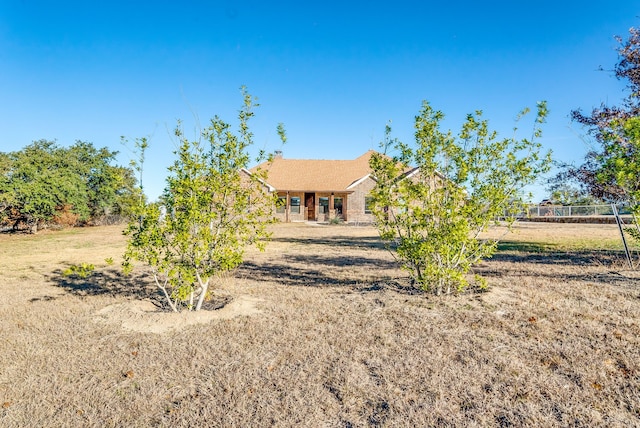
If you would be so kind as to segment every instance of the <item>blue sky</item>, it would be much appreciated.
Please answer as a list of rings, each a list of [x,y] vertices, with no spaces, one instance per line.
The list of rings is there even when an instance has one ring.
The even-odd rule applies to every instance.
[[[179,118],[191,136],[215,114],[233,123],[241,102],[239,87],[244,84],[261,104],[253,123],[257,149],[282,150],[287,158],[351,159],[379,145],[386,123],[391,120],[395,136],[408,143],[413,137],[413,119],[424,99],[446,114],[444,126],[456,132],[467,114],[479,109],[501,135],[510,135],[516,114],[524,107],[534,107],[537,100],[547,100],[550,114],[542,142],[558,160],[579,162],[589,147],[579,126],[570,122],[569,112],[579,107],[587,111],[603,102],[616,105],[625,96],[624,87],[610,72],[617,60],[615,35],[626,36],[630,27],[640,25],[640,0],[617,1],[606,6],[601,2],[567,1],[428,2],[324,1],[269,2],[61,1],[0,0],[0,151],[15,151],[39,139],[55,140],[64,147],[79,139],[120,151],[119,163],[128,164],[131,155],[120,143],[120,136],[151,138],[144,178],[146,191],[153,200],[161,193],[174,148],[171,132]],[[290,141],[281,148],[275,129],[283,121]],[[543,184],[531,188],[537,200],[545,195]],[[529,134],[523,123],[521,137]]]

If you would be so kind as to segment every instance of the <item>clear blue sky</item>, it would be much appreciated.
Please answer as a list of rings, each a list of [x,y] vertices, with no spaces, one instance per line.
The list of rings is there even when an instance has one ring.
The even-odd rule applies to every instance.
[[[353,159],[372,147],[377,148],[387,122],[393,120],[394,135],[406,142],[412,140],[412,124],[423,99],[447,115],[445,126],[457,132],[466,114],[480,108],[496,130],[510,135],[516,113],[539,100],[548,100],[550,114],[543,141],[558,160],[579,162],[588,149],[579,127],[568,119],[572,108],[589,110],[603,102],[616,105],[624,95],[624,85],[613,78],[611,71],[617,59],[615,35],[626,36],[630,27],[640,25],[640,0],[621,0],[610,3],[577,1],[497,2],[320,1],[300,0],[293,2],[247,1],[243,2],[141,1],[60,1],[0,0],[0,151],[16,151],[38,139],[55,140],[64,147],[79,139],[120,151],[119,163],[128,164],[130,154],[120,145],[120,138],[151,137],[145,176],[146,191],[152,199],[160,195],[174,146],[170,134],[178,119],[182,119],[189,134],[215,114],[233,122],[241,101],[239,87],[244,84],[262,103],[253,124],[258,148],[282,149],[287,158]],[[281,148],[275,130],[278,121],[285,124],[290,142]],[[534,199],[545,196],[541,186],[533,187]]]

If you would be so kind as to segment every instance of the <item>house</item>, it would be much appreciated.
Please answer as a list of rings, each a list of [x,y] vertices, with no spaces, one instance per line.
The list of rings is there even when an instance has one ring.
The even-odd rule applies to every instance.
[[[370,209],[371,200],[369,194],[376,182],[372,176],[369,161],[374,151],[370,150],[354,160],[322,160],[284,159],[281,152],[276,152],[273,160],[254,167],[252,172],[259,168],[268,172],[266,185],[278,194],[279,202],[276,208],[276,217],[283,222],[302,221],[328,221],[337,217],[347,222],[373,222],[373,216]]]

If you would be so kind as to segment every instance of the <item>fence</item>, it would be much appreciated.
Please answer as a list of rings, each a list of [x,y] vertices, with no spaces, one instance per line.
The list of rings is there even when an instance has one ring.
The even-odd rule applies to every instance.
[[[565,217],[588,216],[614,216],[612,205],[595,205],[573,206],[545,205],[531,205],[526,208],[526,212],[521,213],[526,217]],[[631,214],[628,207],[620,206],[618,208],[620,215],[627,215]]]

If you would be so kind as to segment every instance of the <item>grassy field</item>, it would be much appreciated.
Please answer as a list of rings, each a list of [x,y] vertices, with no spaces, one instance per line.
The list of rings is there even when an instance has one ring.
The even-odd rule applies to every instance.
[[[215,301],[222,307],[203,317],[154,312],[155,290],[142,270],[123,278],[117,268],[125,243],[118,227],[101,227],[26,235],[0,234],[0,427],[85,426],[305,426],[314,427],[407,426],[598,426],[617,427],[640,426],[640,275],[625,266],[615,225],[520,224],[512,234],[493,231],[504,238],[497,255],[476,268],[492,285],[488,292],[437,299],[406,287],[406,275],[398,270],[370,227],[275,225],[273,241],[264,253],[249,251],[244,267],[215,282]],[[65,277],[61,271],[78,263],[94,263],[96,271],[86,279]]]

